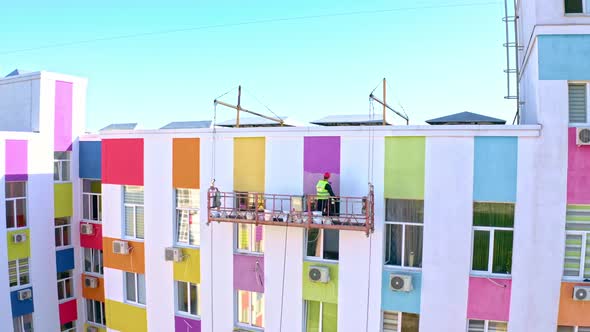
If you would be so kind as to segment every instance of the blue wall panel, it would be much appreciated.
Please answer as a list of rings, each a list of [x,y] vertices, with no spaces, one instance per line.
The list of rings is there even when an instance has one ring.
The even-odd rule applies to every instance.
[[[80,178],[91,179],[101,179],[101,141],[79,141],[80,151],[79,164]]]
[[[516,198],[517,172],[518,139],[514,137],[475,137],[474,166],[474,201],[495,202],[515,202]]]
[[[421,272],[414,271],[412,272],[401,270],[386,269],[383,271],[382,282],[382,308],[383,310],[413,313],[419,314],[420,310],[421,286]],[[412,281],[413,289],[411,292],[399,292],[391,290],[389,286],[390,274],[395,273],[408,275],[412,275],[413,279]]]
[[[75,249],[71,248],[70,249],[60,250],[56,252],[56,264],[57,272],[63,272],[74,269],[74,250]]]
[[[538,37],[539,67],[539,80],[590,80],[590,61],[587,60],[590,58],[590,35],[543,35]]]
[[[27,314],[34,312],[33,296],[31,299],[20,301],[18,299],[18,290],[10,293],[12,312],[12,316],[15,317]],[[22,288],[25,289],[33,289],[29,287],[30,288]]]

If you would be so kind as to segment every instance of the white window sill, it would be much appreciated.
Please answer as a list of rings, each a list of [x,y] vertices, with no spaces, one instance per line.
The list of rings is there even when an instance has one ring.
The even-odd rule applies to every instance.
[[[105,275],[94,272],[91,272],[83,271],[83,275],[93,277],[99,278],[103,278],[104,276]]]
[[[260,332],[264,331],[264,328],[261,328],[248,325],[243,325],[237,322],[233,330],[234,331],[245,331]]]
[[[583,283],[590,284],[590,282],[590,278],[569,277],[568,277],[562,277],[562,281],[564,282],[579,283]],[[589,280],[589,281],[583,281],[585,280]]]
[[[74,248],[74,246],[72,245],[67,245],[63,246],[64,245],[60,246],[56,246],[56,251],[66,250],[67,249]]]
[[[234,254],[245,255],[251,256],[262,257],[264,256],[264,253],[262,252],[257,252],[242,250],[234,250]]]
[[[54,184],[61,184],[68,183],[72,183],[72,181],[70,180],[54,180]]]
[[[32,286],[32,285],[30,282],[29,284],[23,285],[14,286],[10,287],[10,292],[11,292],[33,287]]]
[[[124,303],[128,305],[134,306],[138,308],[144,309],[147,307],[145,306],[147,305],[136,302],[132,302],[125,300]]]
[[[107,328],[105,327],[107,326],[102,324],[89,321],[86,321],[86,325],[87,324],[90,326],[92,326],[104,329]]]
[[[200,249],[200,245],[190,245],[185,243],[181,243],[177,242],[174,246],[179,248],[192,249]]]
[[[76,299],[76,297],[69,297],[71,298],[61,299],[63,300],[58,300],[58,304],[62,304],[66,302],[68,302],[72,300]]]
[[[140,238],[131,237],[127,236],[125,236],[121,239],[124,241],[141,242],[143,243],[145,240],[146,239]]]
[[[421,272],[423,268],[419,267],[408,267],[402,266],[388,265],[384,265],[384,270],[393,272],[398,271],[417,272]]]
[[[513,276],[510,274],[501,274],[485,272],[475,271],[471,271],[470,274],[471,277],[491,278],[498,279],[506,279],[510,280]]]
[[[192,315],[188,313],[184,312],[176,311],[175,314],[176,316],[188,319],[195,320],[201,320],[201,316]]]
[[[21,231],[29,229],[29,226],[26,226],[22,227],[17,227],[7,228],[6,231],[8,232]],[[27,241],[29,240],[28,238]]]
[[[304,256],[304,261],[312,262],[317,263],[336,264],[338,264],[339,261],[338,260],[322,259],[324,258],[306,256],[305,258]]]
[[[102,221],[89,220],[83,219],[80,221],[84,223],[98,224],[102,224]]]
[[[590,17],[590,13],[564,13],[564,16],[567,17]]]

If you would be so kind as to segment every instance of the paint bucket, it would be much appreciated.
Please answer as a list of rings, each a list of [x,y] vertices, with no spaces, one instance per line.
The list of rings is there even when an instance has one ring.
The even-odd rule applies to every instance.
[[[322,211],[312,211],[313,221],[316,224],[322,224],[323,217],[322,215]]]
[[[272,219],[272,211],[270,210],[266,210],[265,208],[264,213],[264,220],[267,221],[271,221]]]

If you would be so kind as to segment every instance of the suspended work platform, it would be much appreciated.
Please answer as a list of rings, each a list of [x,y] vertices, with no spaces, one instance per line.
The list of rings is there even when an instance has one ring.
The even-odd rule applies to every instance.
[[[319,201],[315,195],[286,195],[244,192],[220,192],[217,188],[211,187],[208,192],[208,224],[212,222],[222,222],[293,227],[363,231],[368,235],[374,231],[374,193],[371,185],[367,196],[359,197],[346,197],[342,196],[332,197],[328,200]]]

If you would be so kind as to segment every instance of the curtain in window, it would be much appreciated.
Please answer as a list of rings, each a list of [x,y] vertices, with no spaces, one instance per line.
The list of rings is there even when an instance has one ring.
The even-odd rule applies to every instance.
[[[590,278],[590,206],[576,205],[570,205],[567,207],[566,222],[566,243],[564,269],[564,276],[579,276],[581,271],[584,278]],[[584,254],[587,260],[580,265],[580,259]],[[580,232],[586,233],[587,240],[585,244],[583,236]],[[578,234],[574,234],[571,232],[578,232]],[[583,267],[583,271],[579,270]]]
[[[128,204],[132,204],[143,205],[144,203],[144,188],[140,186],[125,186],[124,189],[124,202]]]
[[[490,203],[474,202],[473,211],[474,215],[473,224],[475,226],[504,227],[508,227],[512,228],[514,224],[514,204],[508,203]]]
[[[564,269],[563,276],[569,276],[578,277],[580,270],[580,262],[582,251],[582,235],[574,234],[566,234],[566,243],[565,254]]]
[[[143,274],[137,274],[137,284],[138,302],[142,304],[146,304],[146,294],[145,279],[145,275]]]
[[[405,266],[412,267],[422,267],[422,259],[423,237],[423,226],[417,226],[405,225],[406,230],[405,235],[405,256],[404,260]]]
[[[264,293],[252,292],[252,299],[253,303],[252,316],[253,316],[252,325],[259,327],[264,327]]]
[[[88,300],[87,298],[86,303],[86,312],[88,321],[97,323],[94,313],[92,302],[92,300]]]
[[[476,271],[488,271],[489,258],[490,236],[490,231],[482,231],[476,230],[474,231],[473,248],[472,269]]]
[[[144,238],[144,208],[141,206],[137,206],[136,209],[136,237],[142,239]]]
[[[18,285],[17,268],[17,264],[16,260],[14,260],[8,262],[9,274],[9,286],[11,287],[16,286]]]
[[[185,282],[178,281],[177,284],[177,307],[179,311],[186,312],[188,313],[189,310],[188,305],[189,301],[188,300],[187,287],[187,283]]]
[[[6,182],[5,189],[5,198],[9,198],[26,197],[26,182]]]
[[[468,332],[485,332],[485,321],[481,320],[469,320],[468,327]]]
[[[16,209],[17,227],[25,227],[27,226],[26,215],[26,200],[24,199],[17,199],[15,203],[16,203]]]
[[[305,332],[319,332],[320,302],[314,301],[306,301],[306,319]]]
[[[250,250],[250,241],[251,237],[250,233],[251,229],[251,225],[247,224],[238,224],[238,249],[246,250]]]
[[[419,332],[419,316],[418,314],[406,313],[402,313],[402,320],[401,324],[402,326],[401,331],[404,332]]]
[[[29,263],[28,258],[23,258],[25,259],[20,259],[18,260],[19,270],[19,279],[20,285],[24,285],[29,283]]]
[[[322,332],[338,332],[337,325],[337,304],[323,302],[322,305]]]
[[[590,327],[578,327],[578,332],[590,332]]]
[[[489,321],[488,326],[488,332],[506,332],[508,331],[507,327],[507,323],[505,322]]]
[[[126,298],[128,301],[137,302],[136,288],[135,279],[135,274],[133,273],[126,272]]]
[[[14,212],[15,201],[6,201],[6,227],[8,228],[12,228],[16,227],[15,222],[15,210]]]
[[[403,225],[393,224],[386,224],[386,240],[385,265],[393,265],[402,266],[402,243]]]
[[[238,292],[238,322],[246,324],[250,324],[251,318],[250,320],[251,315],[250,308],[251,307],[250,302],[250,296],[249,292],[240,290]]]
[[[177,208],[199,208],[200,194],[198,189],[176,189],[176,202]]]
[[[177,210],[177,230],[178,234],[177,237],[177,241],[183,243],[187,243],[188,245],[189,239],[189,211],[187,210]]]
[[[386,199],[386,221],[406,222],[419,223],[423,223],[424,207],[424,200],[415,200],[393,199]]]
[[[495,230],[494,237],[494,250],[492,272],[495,273],[504,273],[509,274],[511,271],[512,256],[513,236],[513,231],[509,231]]]
[[[398,312],[384,311],[383,314],[383,324],[382,328],[383,332],[398,332]]]

